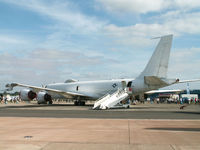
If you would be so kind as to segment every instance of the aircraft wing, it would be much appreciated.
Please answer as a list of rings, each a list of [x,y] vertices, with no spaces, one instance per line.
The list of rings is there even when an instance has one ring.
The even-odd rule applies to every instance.
[[[10,83],[12,84],[7,84],[6,87],[10,90],[14,89],[12,88],[17,86],[22,87],[24,87],[32,89],[37,92],[40,91],[45,91],[57,94],[63,95],[65,97],[81,96],[86,97],[91,97],[83,94],[71,92],[68,92],[54,89],[41,87],[28,85],[24,84],[16,83]]]

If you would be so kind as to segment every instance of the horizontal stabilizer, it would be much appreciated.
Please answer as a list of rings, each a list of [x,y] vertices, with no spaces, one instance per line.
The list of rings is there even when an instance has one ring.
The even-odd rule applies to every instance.
[[[194,82],[199,82],[200,80],[200,79],[194,79],[190,80],[181,80],[177,83],[181,83]]]

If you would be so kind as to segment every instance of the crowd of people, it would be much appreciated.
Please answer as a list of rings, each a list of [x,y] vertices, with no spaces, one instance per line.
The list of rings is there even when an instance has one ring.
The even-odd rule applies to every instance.
[[[183,103],[192,104],[200,104],[200,99],[194,98],[188,99],[190,98],[179,98],[181,99],[175,98],[165,98],[165,99],[157,97],[158,98],[152,98],[154,99],[147,98],[147,99],[146,101],[150,103],[157,103],[157,104],[161,103],[165,103],[172,104],[170,103],[181,104],[185,104]]]
[[[144,104],[145,102],[153,104],[155,103],[158,104],[163,103],[172,104],[170,103],[179,104],[185,104],[183,103],[192,104],[200,104],[200,99],[194,98],[189,99],[187,98],[179,98],[181,99],[175,98],[168,98],[162,99],[164,98],[155,97],[157,98],[148,98],[142,101],[143,100],[137,100],[129,99],[129,104],[136,105],[138,103],[142,103]],[[17,103],[22,102],[22,101],[19,96],[13,96],[0,94],[0,104],[15,103]],[[67,100],[67,101],[63,99],[53,99],[54,103],[64,102],[64,101],[68,102],[72,102],[72,100]]]
[[[13,96],[5,95],[5,97],[2,93],[0,96],[0,103],[3,104],[7,104],[8,102],[11,103],[17,103],[21,102],[21,98],[20,100],[19,96]]]

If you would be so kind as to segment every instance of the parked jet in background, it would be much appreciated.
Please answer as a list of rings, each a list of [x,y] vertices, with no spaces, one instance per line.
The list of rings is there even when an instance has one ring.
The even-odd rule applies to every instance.
[[[69,80],[64,83],[59,83],[49,84],[44,87],[40,87],[28,85],[24,84],[16,83],[7,84],[6,87],[11,89],[16,86],[26,87],[26,89],[21,90],[20,95],[22,100],[31,100],[37,98],[38,103],[47,103],[52,104],[52,98],[56,95],[61,95],[65,97],[70,99],[74,99],[75,105],[84,105],[86,100],[92,99],[95,100],[105,95],[114,93],[120,89],[128,88],[130,95],[137,96],[135,95],[140,95],[140,97],[147,91],[153,90],[167,86],[172,84],[179,83],[179,79],[168,79],[167,74],[169,58],[173,35],[168,35],[160,37],[159,42],[151,58],[143,72],[135,79],[118,79],[112,80],[90,81],[81,81]]]

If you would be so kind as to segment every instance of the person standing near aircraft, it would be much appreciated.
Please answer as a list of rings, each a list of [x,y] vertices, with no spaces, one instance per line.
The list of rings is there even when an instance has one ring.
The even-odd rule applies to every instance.
[[[3,94],[0,94],[0,103],[2,103],[3,99]]]
[[[7,96],[4,96],[4,103],[7,104]]]

